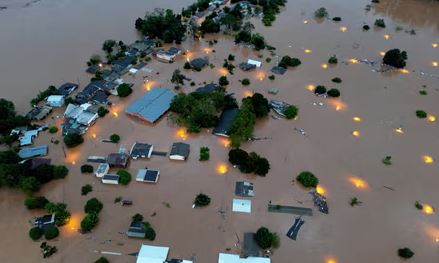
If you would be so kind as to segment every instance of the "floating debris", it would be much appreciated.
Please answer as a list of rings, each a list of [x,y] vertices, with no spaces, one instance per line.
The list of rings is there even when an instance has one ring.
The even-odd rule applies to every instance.
[[[327,214],[329,213],[329,209],[327,203],[326,197],[319,193],[315,191],[311,191],[310,194],[312,195],[313,199],[314,205],[318,207],[320,212]]]

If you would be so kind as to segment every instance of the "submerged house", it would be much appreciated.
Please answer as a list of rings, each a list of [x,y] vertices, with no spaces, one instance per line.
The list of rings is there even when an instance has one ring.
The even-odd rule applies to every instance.
[[[242,70],[245,71],[249,71],[256,68],[256,65],[247,63],[243,62],[245,63],[241,63],[237,66]]]
[[[127,232],[126,233],[128,237],[135,238],[145,238],[146,230],[145,224],[143,222],[139,221],[132,221],[130,225]]]
[[[239,108],[230,108],[232,109],[227,109],[223,111],[221,115],[218,123],[212,132],[213,134],[218,136],[229,137],[229,132],[233,122],[239,112]]]
[[[139,169],[139,170],[136,177],[136,181],[140,182],[151,183],[157,183],[160,173],[158,170],[148,169]]]
[[[232,211],[235,212],[247,213],[251,213],[251,200],[237,199],[233,199],[232,206]]]
[[[286,68],[278,66],[276,66],[272,68],[271,71],[272,73],[280,75],[286,74],[284,73],[288,70]]]
[[[67,96],[69,95],[79,87],[79,85],[74,83],[69,83],[69,82],[61,85],[57,90],[57,95]]]
[[[24,132],[23,136],[19,137],[20,146],[27,146],[33,144],[33,140],[38,136],[39,130],[37,129],[35,130],[29,130]]]
[[[167,51],[161,50],[159,50],[156,54],[157,59],[158,59],[165,62],[169,62],[174,61],[177,56],[181,54],[182,50],[174,47],[170,47]]]
[[[169,247],[151,246],[142,244],[139,253],[138,252],[136,263],[165,263],[168,256],[169,251]]]
[[[172,101],[176,94],[172,91],[168,89],[164,88],[159,88],[157,87],[146,93],[141,97],[126,108],[125,113],[132,116],[136,117],[143,121],[151,123],[155,122],[169,110]]]
[[[115,174],[108,174],[104,175],[101,179],[102,183],[105,184],[112,184],[116,185],[119,184],[119,175]]]
[[[60,107],[64,106],[64,96],[62,95],[52,95],[47,97],[46,104],[51,107]]]
[[[78,106],[78,105],[71,104],[67,105],[64,115],[65,120],[63,124],[63,135],[75,133],[82,134],[86,132],[91,125],[93,125],[99,116],[93,109],[92,104],[88,103],[83,104]]]
[[[260,257],[253,257],[241,258],[239,255],[235,254],[231,254],[221,253],[219,254],[218,263],[271,263],[271,259],[270,258]]]
[[[110,167],[125,168],[128,166],[129,160],[129,155],[128,155],[124,153],[112,153],[108,155],[107,159],[107,163],[108,163]]]
[[[52,107],[47,106],[44,106],[40,107],[35,107],[30,111],[26,114],[26,117],[31,120],[42,120],[48,116],[51,112],[52,111]]]
[[[262,62],[260,61],[249,59],[248,58],[247,64],[253,65],[258,68],[260,68],[262,64]]]
[[[203,93],[211,93],[221,91],[222,89],[218,84],[212,83],[210,83],[196,89],[196,92]]]
[[[48,153],[48,146],[44,145],[45,146],[38,146],[25,148],[21,148],[18,153],[19,157],[23,159],[26,159],[36,157],[46,156]]]
[[[254,194],[254,190],[253,183],[246,181],[237,181],[235,187],[235,195],[245,197],[252,197],[256,194]]]
[[[196,58],[190,61],[190,63],[191,67],[195,70],[200,71],[205,67],[209,65],[209,61],[206,59],[200,58]]]
[[[126,73],[133,64],[137,61],[137,57],[136,56],[132,54],[129,54],[124,57],[117,60],[111,62],[112,66],[111,65],[111,70],[116,73],[120,75],[122,75]]]
[[[43,230],[55,225],[55,214],[51,214],[49,215],[45,215],[41,217],[37,217],[32,220],[31,222],[34,227],[38,227]]]
[[[108,163],[100,163],[97,168],[95,172],[96,177],[101,178],[108,173],[110,167]]]
[[[190,151],[190,145],[185,143],[179,142],[173,144],[170,152],[169,159],[174,160],[178,160],[183,161],[187,159],[189,155]]]
[[[150,158],[153,151],[153,145],[142,143],[137,143],[137,142],[131,147],[130,154],[131,158],[135,160],[138,158]]]

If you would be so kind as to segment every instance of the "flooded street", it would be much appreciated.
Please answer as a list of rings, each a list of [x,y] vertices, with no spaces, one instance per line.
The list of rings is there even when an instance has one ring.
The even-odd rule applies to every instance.
[[[133,94],[123,99],[112,97],[113,105],[110,114],[100,120],[86,133],[84,145],[63,153],[63,144],[50,144],[51,139],[63,140],[59,132],[54,136],[46,132],[36,140],[35,145],[49,144],[49,155],[53,163],[66,164],[70,170],[68,178],[46,184],[41,191],[50,201],[66,202],[73,218],[56,240],[50,243],[57,246],[58,252],[44,262],[92,262],[101,256],[100,251],[119,252],[123,256],[107,256],[110,262],[135,262],[136,258],[127,254],[136,253],[142,243],[170,247],[170,258],[182,258],[204,263],[217,262],[219,252],[241,252],[244,232],[254,232],[262,225],[280,234],[281,246],[273,252],[272,262],[340,263],[401,262],[397,255],[397,248],[409,247],[417,254],[409,261],[416,263],[435,262],[439,261],[439,219],[437,214],[428,215],[414,208],[415,200],[439,208],[438,184],[439,123],[416,118],[415,111],[420,109],[439,117],[439,68],[432,63],[439,60],[439,31],[439,3],[421,0],[396,1],[384,0],[364,10],[370,2],[338,0],[320,1],[290,0],[271,27],[264,27],[259,19],[253,18],[254,31],[262,34],[270,45],[275,46],[277,56],[268,64],[269,51],[257,52],[234,44],[231,36],[213,35],[196,44],[189,40],[180,45],[182,49],[190,51],[188,57],[182,56],[173,64],[161,63],[154,59],[146,66],[154,71],[149,74],[150,82],[143,84],[141,72],[136,77],[124,76],[126,81],[135,83]],[[0,12],[0,24],[2,57],[0,64],[1,96],[14,101],[21,114],[30,108],[29,101],[37,92],[52,84],[58,85],[68,81],[81,83],[81,90],[91,78],[85,72],[86,62],[92,54],[98,53],[105,39],[120,39],[129,44],[138,37],[134,27],[134,19],[157,7],[172,8],[179,11],[193,1],[187,0],[139,1],[93,0],[43,0],[24,7],[27,1],[0,1],[0,6],[9,6]],[[242,174],[228,162],[226,140],[214,136],[207,130],[195,135],[179,134],[179,128],[164,117],[154,126],[142,123],[124,114],[125,108],[153,86],[174,87],[170,80],[173,70],[178,68],[198,85],[191,87],[188,82],[181,91],[189,92],[226,74],[230,82],[227,88],[239,100],[255,92],[296,105],[300,108],[298,120],[266,118],[257,122],[253,135],[269,139],[244,143],[242,149],[256,152],[270,161],[271,171],[264,177]],[[122,147],[129,149],[134,142],[152,143],[157,151],[169,151],[171,143],[183,140],[191,145],[191,154],[187,162],[170,161],[167,157],[154,156],[149,160],[132,160],[128,169],[134,177],[128,186],[103,185],[95,176],[79,172],[89,155],[106,155]],[[28,237],[29,219],[41,213],[25,210],[23,193],[2,188],[0,192],[0,262],[43,262],[38,243]],[[293,223],[294,215],[267,212],[267,203],[313,207],[312,199],[307,190],[292,182],[301,171],[310,170],[319,178],[331,211],[327,216],[314,209],[314,217],[304,216],[305,223],[295,242],[284,235]],[[231,213],[235,182],[243,179],[253,181],[255,188],[251,214]],[[82,217],[84,204],[90,197],[96,197],[104,203],[98,226],[90,234],[82,235],[77,232]],[[407,72],[377,73],[383,52],[396,47],[408,53]],[[141,213],[157,232],[156,241],[129,239],[124,234],[134,213]],[[262,68],[251,72],[244,72],[237,68],[232,76],[221,67],[228,54],[235,54],[235,66],[249,58],[262,60]],[[273,80],[268,79],[271,69],[283,55],[301,58],[302,65]],[[160,170],[160,179],[155,186],[134,181],[137,170],[146,167]],[[182,69],[186,58],[206,57],[215,68],[205,68],[201,73]],[[341,90],[340,99],[318,98],[307,88],[321,84]],[[191,209],[193,199],[200,191],[212,197],[212,202],[207,208]],[[314,20],[314,11],[322,6],[326,7],[330,17],[341,16],[342,22]],[[60,126],[63,111],[55,111],[44,123]],[[210,147],[210,161],[198,162],[199,147]],[[113,202],[118,195],[134,201],[133,207],[123,207]],[[101,143],[114,132],[122,136],[119,144]],[[81,186],[92,183],[94,191],[85,196],[80,195]],[[373,25],[376,18],[385,18],[386,28],[377,30]],[[334,66],[322,67],[334,53],[340,62]],[[361,206],[351,207],[349,203],[352,197],[357,197],[363,202]],[[385,166],[381,160],[386,156],[392,156],[392,166]],[[437,161],[429,164],[423,162],[424,155],[432,156]],[[269,88],[279,88],[278,95],[268,95]],[[226,174],[218,173],[218,166],[226,164]],[[243,86],[238,80],[249,78],[251,85]],[[365,59],[378,62],[375,66],[359,62]],[[330,81],[338,76],[344,81],[338,85]],[[217,44],[208,46],[207,39],[219,39]],[[362,31],[363,24],[371,25],[371,31]],[[294,129],[304,129],[308,136],[303,136]],[[420,95],[419,91],[425,89],[429,95]]]

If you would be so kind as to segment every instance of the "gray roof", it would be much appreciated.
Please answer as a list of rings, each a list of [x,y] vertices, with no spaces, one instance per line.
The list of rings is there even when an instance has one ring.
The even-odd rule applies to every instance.
[[[145,121],[153,123],[158,120],[161,116],[169,110],[171,103],[173,99],[176,95],[173,91],[165,88],[155,88],[150,91],[146,93],[140,98],[130,105],[129,105],[125,111],[126,113],[137,117]]]
[[[139,169],[138,174],[137,172],[136,180],[141,180],[144,182],[156,183],[158,179],[159,175],[159,171],[158,170],[144,169]]]
[[[190,149],[190,145],[185,143],[179,142],[175,143],[173,143],[171,150],[170,155],[177,155],[182,156],[186,159],[189,155]]]
[[[126,233],[128,237],[143,238],[145,238],[146,229],[144,223],[142,222],[132,222],[127,232]]]
[[[130,152],[130,156],[133,158],[141,157],[145,158],[149,157],[149,153],[150,151],[153,146],[149,144],[142,143],[138,143],[136,142],[132,147]]]
[[[33,221],[33,225],[40,228],[44,230],[51,226],[54,226],[55,224],[55,214],[51,214],[49,215],[45,215],[41,217],[35,218]]]
[[[102,179],[103,180],[108,180],[119,181],[119,175],[113,174],[107,174],[103,176]]]
[[[107,162],[110,166],[111,167],[126,167],[128,163],[129,159],[129,157],[127,154],[121,153],[110,153],[107,158]]]
[[[209,64],[208,60],[201,58],[196,58],[194,59],[190,62],[190,63],[192,67],[199,69],[201,69]]]
[[[79,85],[74,83],[64,83],[58,88],[57,93],[58,95],[62,95],[66,96],[70,94],[79,87]]]
[[[252,70],[250,69],[255,69],[256,67],[256,65],[255,64],[251,64],[247,63],[243,62],[245,63],[240,63],[239,66],[239,68],[245,71]]]
[[[211,93],[217,91],[218,91],[222,88],[220,86],[214,83],[210,83],[196,89],[196,92],[203,93]]]
[[[278,66],[276,66],[272,68],[271,71],[272,72],[276,74],[283,75],[287,70],[286,68]]]
[[[253,183],[244,181],[239,181],[241,182],[236,182],[235,191],[235,195],[245,197],[250,197],[254,196],[253,187]]]
[[[47,155],[48,151],[48,146],[44,145],[45,146],[39,146],[24,148],[20,149],[20,150],[18,153],[19,157],[23,159]]]
[[[233,108],[231,109],[227,109],[223,111],[221,115],[218,123],[214,129],[213,129],[212,133],[216,135],[229,137],[229,131],[234,120],[236,116],[239,112],[239,108]]]

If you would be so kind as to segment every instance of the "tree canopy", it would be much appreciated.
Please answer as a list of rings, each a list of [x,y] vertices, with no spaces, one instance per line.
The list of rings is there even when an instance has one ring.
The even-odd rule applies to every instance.
[[[146,14],[144,19],[140,18],[136,19],[135,25],[136,29],[140,31],[144,35],[148,36],[152,38],[157,38],[162,40],[166,43],[170,43],[174,42],[180,43],[185,35],[186,29],[184,25],[182,24],[180,15],[176,15],[171,9],[161,10],[163,9],[156,9],[154,12]]]
[[[384,56],[383,59],[383,64],[389,65],[398,68],[404,68],[406,65],[407,56],[407,52],[406,51],[402,51],[398,49],[392,49],[388,51],[387,51]]]

